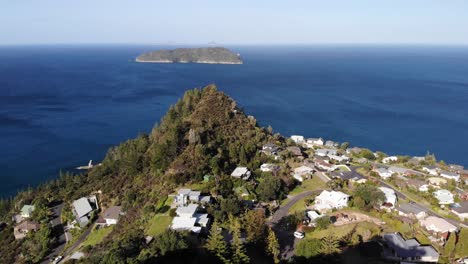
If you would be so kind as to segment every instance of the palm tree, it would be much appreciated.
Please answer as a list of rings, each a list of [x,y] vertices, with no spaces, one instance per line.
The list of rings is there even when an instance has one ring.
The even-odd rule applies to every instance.
[[[339,243],[337,239],[334,236],[330,235],[323,238],[322,237],[321,249],[321,253],[325,255],[331,255],[339,252],[340,251],[339,247]]]

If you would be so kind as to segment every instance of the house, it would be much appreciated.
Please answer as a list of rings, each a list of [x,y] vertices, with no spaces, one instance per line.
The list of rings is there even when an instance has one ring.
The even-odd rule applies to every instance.
[[[468,219],[468,201],[463,201],[459,203],[458,206],[455,206],[451,208],[451,211],[460,218],[464,221],[466,219]]]
[[[407,173],[409,170],[406,168],[398,167],[394,166],[390,166],[387,170],[393,174],[403,175]]]
[[[422,169],[424,171],[430,174],[430,175],[437,176],[439,171],[439,168],[436,166],[430,165],[426,165],[428,166],[423,166]]]
[[[338,178],[352,182],[359,183],[365,183],[367,180],[367,178],[355,171],[337,171],[330,173],[330,175],[333,178]]]
[[[287,148],[287,152],[288,150],[292,155],[297,157],[301,157],[303,156],[302,152],[300,148],[296,146],[291,146]]]
[[[35,209],[35,206],[33,205],[25,205],[21,208],[20,215],[23,218],[30,218],[32,214],[32,213]]]
[[[324,140],[321,138],[308,138],[307,141],[308,145],[313,144],[311,145],[322,146],[324,145]]]
[[[431,177],[427,179],[430,184],[431,185],[435,186],[439,186],[447,184],[447,180],[443,178],[437,177]]]
[[[385,180],[391,177],[392,175],[392,174],[388,169],[384,168],[379,168],[375,169],[375,171],[379,176]]]
[[[22,222],[14,227],[14,236],[16,240],[22,239],[26,237],[29,232],[33,232],[37,231],[40,227],[40,224],[36,222],[28,220],[26,220]]]
[[[363,157],[362,158],[354,159],[353,160],[358,163],[361,164],[365,164],[369,162],[368,159],[367,159]]]
[[[449,233],[457,231],[457,227],[445,220],[445,219],[433,216],[430,216],[426,218],[419,221],[421,226],[425,228],[427,230],[445,239],[448,238]]]
[[[402,237],[400,233],[387,233],[382,236],[383,245],[383,249],[382,254],[384,258],[402,263],[416,263],[420,262],[429,263],[437,263],[439,258],[439,254],[432,246],[428,245],[421,245],[416,239],[412,239],[406,240]]]
[[[200,233],[202,228],[208,226],[210,222],[207,214],[197,213],[198,209],[198,204],[190,204],[186,206],[177,207],[176,212],[177,216],[172,220],[171,229],[179,231],[191,231],[195,233]]]
[[[250,178],[251,174],[251,172],[247,169],[249,168],[243,167],[237,167],[231,174],[232,177],[240,179],[247,180]]]
[[[117,224],[121,215],[123,214],[121,206],[112,206],[108,208],[104,211],[104,212],[96,222],[97,224],[104,225],[108,226]]]
[[[345,156],[346,155],[340,156],[329,154],[328,157],[332,160],[342,163],[343,162],[347,162],[349,161],[349,157]]]
[[[310,176],[314,171],[311,167],[302,165],[304,166],[301,166],[294,169],[293,177],[297,180],[301,182],[305,179],[303,178],[309,178]]]
[[[396,210],[400,216],[410,217],[411,218],[422,219],[426,217],[427,215],[427,210],[417,204],[413,203],[405,203],[397,205]]]
[[[391,162],[396,162],[398,159],[398,157],[394,156],[388,156],[390,157],[386,157],[382,159],[382,162],[385,164],[387,164]]]
[[[417,156],[416,156],[412,157],[412,158],[408,160],[408,163],[415,165],[419,165],[421,161],[425,161],[425,157]]]
[[[329,163],[329,162],[319,158],[315,158],[314,160],[314,164],[317,169],[319,170],[332,171],[336,169],[335,165]]]
[[[267,163],[260,165],[260,170],[263,172],[275,172],[279,170],[281,168],[278,165]]]
[[[450,164],[449,166],[450,170],[454,172],[459,173],[464,170],[464,166],[455,164]]]
[[[451,179],[452,179],[458,182],[460,179],[460,175],[457,173],[450,172],[446,171],[440,171],[440,177],[442,177],[450,180]]]
[[[95,210],[99,209],[96,196],[91,196],[89,197],[83,197],[77,200],[73,201],[72,206],[72,212],[75,217],[78,224],[82,227],[86,226],[89,222],[90,220],[91,212],[95,211]]]
[[[347,154],[353,154],[358,155],[362,150],[363,149],[356,147],[352,147],[354,148],[348,148],[346,151]]]
[[[342,192],[336,191],[329,191],[325,190],[321,192],[321,194],[316,197],[315,200],[314,208],[320,212],[324,212],[329,211],[333,209],[338,209],[346,207],[350,196]]]
[[[394,190],[390,188],[384,187],[379,187],[380,190],[384,193],[386,201],[382,204],[381,208],[390,209],[394,208],[396,204],[397,200],[397,197]]]
[[[415,179],[408,179],[406,182],[406,186],[415,190],[417,190],[421,192],[427,192],[428,190],[428,186],[424,181]]]
[[[329,140],[328,139],[325,143],[326,148],[327,147],[334,148],[339,146],[339,143]]]
[[[304,137],[299,135],[292,135],[290,138],[296,143],[304,143]]]
[[[328,155],[328,151],[325,149],[319,149],[315,151],[315,154],[316,156],[325,157]]]
[[[434,192],[433,191],[433,196],[438,200],[440,205],[445,205],[454,203],[454,198],[453,194],[449,191],[444,189],[441,189]]]
[[[315,211],[311,210],[312,211],[308,211],[307,210],[306,215],[309,220],[309,225],[311,226],[315,226],[315,223],[318,218],[322,217],[323,216],[319,214]]]
[[[175,203],[180,206],[182,206],[186,205],[191,202],[196,203],[202,202],[204,203],[208,203],[212,200],[210,196],[202,196],[200,191],[194,191],[190,189],[186,189],[184,188],[178,190],[177,194],[174,198]]]
[[[276,155],[278,153],[279,149],[280,148],[276,145],[272,143],[268,143],[262,146],[262,152],[269,155]]]

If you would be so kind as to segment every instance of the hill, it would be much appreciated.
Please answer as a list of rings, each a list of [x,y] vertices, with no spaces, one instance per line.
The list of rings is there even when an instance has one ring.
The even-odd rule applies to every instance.
[[[160,50],[142,54],[136,58],[136,62],[164,63],[196,63],[219,64],[243,64],[242,60],[239,54],[234,53],[228,49],[221,47],[212,47],[208,48],[180,48],[172,50]]]

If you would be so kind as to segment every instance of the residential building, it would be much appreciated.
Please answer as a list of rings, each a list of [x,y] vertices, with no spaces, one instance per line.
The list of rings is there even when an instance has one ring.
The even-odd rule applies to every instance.
[[[450,179],[454,180],[458,182],[460,179],[460,175],[457,173],[455,173],[447,171],[440,171],[440,177],[442,177],[450,180]]]
[[[415,179],[408,179],[406,182],[406,186],[415,190],[417,190],[421,192],[427,192],[428,190],[428,186],[424,181]]]
[[[444,189],[441,189],[434,192],[433,191],[433,196],[438,200],[440,205],[446,205],[454,203],[454,198],[453,194],[449,191]]]
[[[369,162],[368,159],[367,159],[363,157],[361,158],[353,159],[354,161],[360,164],[365,164]]]
[[[445,220],[445,219],[433,216],[428,216],[428,217],[419,221],[421,226],[425,228],[427,230],[440,237],[444,240],[448,238],[448,235],[452,232],[453,232],[457,231],[457,227]]]
[[[308,138],[307,141],[308,144],[310,145],[310,144],[318,146],[323,146],[324,144],[324,140],[321,138]]]
[[[292,135],[290,138],[296,143],[304,143],[304,137],[299,135]]]
[[[395,207],[397,201],[397,197],[394,190],[390,188],[384,187],[379,187],[379,188],[384,194],[386,199],[384,203],[383,203],[381,207],[385,209],[391,209]]]
[[[38,230],[40,228],[40,224],[36,222],[28,220],[26,220],[22,222],[14,227],[14,236],[16,240],[22,239],[26,237],[29,232],[33,232]]]
[[[340,163],[348,162],[349,161],[349,157],[345,156],[346,155],[340,156],[329,154],[328,157],[332,160],[336,161]]]
[[[392,173],[386,168],[380,167],[382,168],[379,168],[375,169],[375,171],[379,176],[385,180],[388,179],[392,176]]]
[[[461,219],[464,221],[466,219],[468,219],[468,201],[462,201],[451,208],[451,211]]]
[[[240,179],[247,180],[250,178],[251,174],[251,172],[247,169],[249,168],[243,167],[237,167],[231,174],[232,177]]]
[[[263,172],[274,172],[279,171],[280,167],[278,165],[269,163],[265,163],[260,166],[260,170]]]
[[[196,203],[202,202],[203,203],[208,203],[212,200],[210,196],[202,196],[200,191],[194,191],[190,189],[186,189],[184,188],[177,191],[177,195],[174,198],[176,205],[181,206],[187,205],[189,202]]]
[[[345,151],[347,152],[345,153],[352,154],[358,155],[362,150],[361,148],[357,147],[351,147],[353,148],[349,148]]]
[[[338,209],[346,207],[350,196],[342,192],[336,191],[331,191],[323,190],[320,195],[315,198],[315,201],[314,208],[320,212],[324,212],[329,211],[333,209]]]
[[[464,166],[455,164],[450,164],[449,166],[450,170],[454,172],[459,173],[464,170]]]
[[[390,157],[386,157],[382,159],[382,162],[385,164],[392,162],[396,162],[398,159],[398,157],[394,156],[388,156]]]
[[[425,157],[421,157],[415,156],[411,158],[408,162],[409,163],[415,165],[419,165],[421,161],[425,161]]]
[[[430,174],[430,175],[437,176],[438,176],[439,168],[437,166],[431,165],[426,165],[428,166],[423,166],[422,169],[424,171]]]
[[[92,195],[94,196],[87,197],[83,197],[77,200],[73,201],[72,206],[72,210],[73,214],[75,217],[78,224],[82,227],[86,226],[89,223],[90,219],[90,213],[100,208],[99,207],[96,196]]]
[[[334,148],[338,146],[339,144],[331,140],[327,140],[324,145],[327,147],[332,148]]]
[[[398,204],[395,210],[397,211],[400,216],[404,216],[406,217],[420,219],[424,219],[427,215],[427,210],[417,204],[413,203],[404,203],[402,204]]]
[[[327,161],[319,158],[315,158],[314,160],[314,164],[315,166],[318,170],[331,171],[335,170],[335,165],[331,164]]]
[[[116,225],[123,214],[121,206],[112,206],[108,208],[107,208],[99,218],[96,222],[97,224],[109,226],[112,225]]]
[[[398,167],[394,166],[390,166],[387,170],[393,174],[403,175],[407,173],[409,170],[406,168]]]
[[[302,151],[301,151],[300,147],[294,146],[289,146],[291,147],[287,147],[287,151],[288,151],[294,156],[298,157],[302,157],[303,155]]]
[[[195,233],[200,233],[203,227],[207,227],[210,222],[207,214],[197,213],[198,209],[198,204],[190,204],[186,206],[177,207],[176,212],[177,216],[172,220],[171,229],[179,231],[191,231]]]
[[[313,173],[313,169],[311,167],[302,165],[304,166],[301,166],[294,169],[293,177],[297,180],[301,182],[305,179],[309,178],[312,173]]]
[[[20,216],[23,218],[30,218],[32,214],[32,213],[35,209],[35,206],[33,205],[24,205],[21,209]]]
[[[416,239],[412,239],[406,240],[398,233],[385,233],[382,237],[384,248],[382,253],[384,258],[391,260],[396,261],[403,263],[416,263],[420,262],[429,263],[437,263],[439,258],[439,254],[432,246],[428,245],[421,245]]]
[[[263,145],[262,150],[265,154],[272,155],[276,155],[280,149],[279,148],[278,146],[272,143],[268,143],[265,145]]]
[[[427,179],[430,184],[430,185],[438,187],[439,186],[447,184],[447,180],[443,178],[437,177],[431,177]]]
[[[331,172],[330,175],[333,178],[338,178],[352,182],[359,183],[365,183],[367,180],[367,178],[355,171],[333,171],[335,172]]]

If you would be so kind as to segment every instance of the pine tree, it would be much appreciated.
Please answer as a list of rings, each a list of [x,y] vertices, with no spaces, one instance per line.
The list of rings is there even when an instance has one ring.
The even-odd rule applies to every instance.
[[[332,236],[325,236],[321,241],[321,253],[327,255],[331,255],[336,253],[339,252],[339,245],[337,240]]]
[[[237,264],[244,263],[249,263],[250,260],[246,253],[246,251],[243,243],[241,239],[241,233],[240,222],[238,218],[235,218],[231,215],[229,215],[230,230],[232,235],[233,236],[231,245],[232,253],[233,254],[232,259],[233,263]]]
[[[455,256],[456,258],[460,258],[468,256],[468,228],[462,228],[459,233],[458,236],[458,241],[455,248]]]
[[[444,252],[446,257],[450,259],[452,259],[454,256],[455,251],[456,235],[455,233],[451,233],[448,240],[445,245],[444,248]]]
[[[268,228],[267,247],[267,249],[266,249],[269,254],[273,256],[273,259],[274,263],[278,263],[280,262],[279,258],[280,252],[280,248],[279,243],[274,232],[271,228]]]
[[[229,263],[228,259],[226,258],[227,252],[227,247],[226,242],[225,242],[221,233],[221,230],[219,229],[219,225],[217,221],[215,221],[212,226],[205,247],[214,254],[225,263]]]
[[[247,156],[245,150],[245,149],[242,145],[240,148],[239,158],[240,164],[246,166],[247,164]]]

